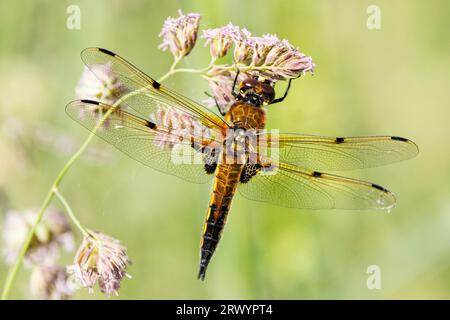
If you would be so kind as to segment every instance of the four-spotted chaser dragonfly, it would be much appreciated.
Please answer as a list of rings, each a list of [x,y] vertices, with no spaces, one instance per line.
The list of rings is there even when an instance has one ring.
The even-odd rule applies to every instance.
[[[132,158],[154,169],[180,177],[190,182],[199,183],[214,181],[202,237],[200,267],[198,278],[204,279],[207,267],[220,239],[235,191],[238,190],[246,198],[292,208],[327,209],[388,209],[394,206],[396,199],[390,191],[376,184],[321,172],[324,170],[348,170],[380,166],[414,157],[419,152],[416,144],[405,138],[394,136],[342,137],[329,137],[265,131],[266,107],[283,100],[290,86],[281,98],[275,98],[274,84],[264,79],[250,77],[241,82],[234,93],[237,76],[232,90],[235,100],[227,112],[221,112],[223,118],[199,104],[162,85],[116,54],[102,48],[88,48],[81,53],[82,59],[88,68],[99,77],[97,65],[109,66],[122,87],[115,106],[92,100],[77,100],[68,104],[66,110],[70,117]],[[109,111],[109,116],[98,130],[94,130],[103,115]]]

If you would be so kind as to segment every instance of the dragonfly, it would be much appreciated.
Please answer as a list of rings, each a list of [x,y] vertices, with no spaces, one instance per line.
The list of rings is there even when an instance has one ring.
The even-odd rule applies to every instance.
[[[287,97],[291,80],[283,96],[276,98],[274,83],[260,77],[250,76],[237,84],[237,72],[231,91],[235,99],[227,111],[218,106],[220,115],[208,108],[168,88],[155,80],[117,54],[103,48],[87,48],[81,52],[81,57],[86,66],[100,79],[103,75],[97,66],[106,66],[112,71],[121,86],[114,104],[88,99],[74,100],[66,106],[67,114],[83,126],[127,155],[147,166],[194,183],[204,183],[213,181],[211,193],[202,235],[198,278],[204,281],[207,268],[221,238],[236,190],[246,198],[285,207],[304,209],[391,209],[397,200],[392,192],[377,184],[324,172],[367,168],[385,165],[412,158],[418,154],[418,146],[409,139],[397,136],[331,137],[269,131],[265,130],[267,109],[272,105],[283,101]]]

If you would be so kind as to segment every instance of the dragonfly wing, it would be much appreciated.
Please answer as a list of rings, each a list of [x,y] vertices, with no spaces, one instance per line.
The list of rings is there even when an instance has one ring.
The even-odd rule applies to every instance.
[[[278,149],[277,153],[280,161],[307,168],[319,170],[349,170],[381,166],[384,165],[409,159],[418,154],[418,148],[415,143],[407,139],[399,137],[389,136],[349,137],[327,137],[286,133],[275,134],[261,133],[258,138],[261,145]]]
[[[67,104],[66,111],[70,117],[92,132],[107,111],[113,108],[113,111],[95,133],[99,137],[108,142],[132,158],[144,164],[157,170],[177,176],[185,180],[196,183],[203,183],[211,180],[204,169],[203,154],[203,144],[207,144],[210,148],[215,147],[214,141],[197,140],[190,131],[168,128],[125,111],[120,106],[116,108],[99,102],[88,100],[78,100]]]
[[[100,48],[87,48],[82,51],[81,57],[86,66],[100,79],[104,78],[104,71],[96,66],[106,66],[118,80],[122,89],[114,92],[118,98],[122,98],[131,92],[139,91],[153,97],[154,99],[164,101],[174,109],[186,113],[200,121],[204,126],[217,129],[230,127],[221,117],[199,104],[167,88],[156,81],[120,56],[108,50]],[[151,111],[147,110],[144,105],[138,105],[139,109],[135,111],[142,113],[143,116],[147,116]],[[128,100],[122,102],[129,105]],[[137,105],[131,105],[132,109]]]
[[[248,182],[239,184],[239,190],[242,195],[247,198],[258,201],[267,202],[281,206],[294,208],[317,209],[391,209],[395,204],[396,199],[392,193],[382,187],[372,183],[304,169],[289,164],[279,163],[277,167],[272,166],[270,170],[261,169],[259,173],[253,177]]]
[[[156,124],[161,128],[171,131],[184,130],[197,139],[209,140],[214,139],[218,141],[223,139],[222,131],[217,128],[210,126],[204,126],[205,119],[198,115],[193,115],[189,113],[183,108],[176,106],[170,101],[161,97],[156,97],[146,92],[142,93],[137,93],[129,96],[124,104],[120,104],[121,109],[126,110],[135,115],[144,119],[147,119]]]

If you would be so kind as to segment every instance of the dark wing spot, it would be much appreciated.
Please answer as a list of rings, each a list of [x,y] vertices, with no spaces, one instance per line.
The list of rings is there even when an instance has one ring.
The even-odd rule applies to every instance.
[[[337,144],[343,143],[345,139],[341,137],[337,137],[335,141]]]
[[[262,166],[259,164],[246,164],[244,167],[243,171],[241,173],[240,178],[240,182],[242,183],[246,183],[250,181],[252,177],[253,177],[260,171]]]
[[[114,57],[115,55],[114,53],[106,49],[101,48],[97,48],[100,49],[98,50],[106,54]]]
[[[156,128],[156,124],[149,121],[147,121],[146,126],[151,129],[155,129]]]
[[[207,162],[204,166],[204,168],[207,174],[213,174],[215,172],[217,165],[217,164],[213,163],[215,164],[207,164]]]
[[[212,149],[207,147],[203,148],[199,147],[201,148],[199,150],[194,147],[194,150],[201,151],[203,154],[203,159],[205,163],[205,164],[204,168],[207,174],[211,174],[215,172],[217,166],[218,160],[218,154],[217,156],[216,151],[213,147]]]
[[[160,83],[156,81],[155,80],[152,84],[153,88],[158,89],[160,88]]]
[[[388,190],[383,187],[376,184],[372,184],[372,188],[373,187],[381,191],[385,192],[389,192]]]
[[[315,171],[312,173],[313,178],[314,177],[321,177],[322,175],[322,173]]]
[[[81,99],[81,102],[84,103],[99,105],[100,103],[100,102],[92,100],[86,99]]]
[[[408,139],[400,137],[394,136],[391,137],[392,140],[396,140],[404,142],[408,142]]]

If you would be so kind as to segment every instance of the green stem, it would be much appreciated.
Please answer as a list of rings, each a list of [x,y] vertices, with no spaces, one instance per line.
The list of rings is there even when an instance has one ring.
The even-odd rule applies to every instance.
[[[85,238],[89,236],[89,232],[85,229],[76,217],[73,212],[71,208],[65,199],[56,187],[53,190],[53,192],[59,199],[65,208],[68,214],[74,223],[79,229]]]
[[[208,70],[212,68],[215,62],[215,59],[212,59],[210,63],[207,67],[200,69],[180,68],[176,69],[176,67],[181,60],[182,57],[177,57],[179,58],[175,58],[173,63],[169,71],[162,77],[158,80],[158,82],[162,82],[163,81],[170,76],[174,74],[182,72],[187,73],[204,73],[208,71]]]
[[[3,290],[1,298],[2,300],[6,300],[8,298],[11,287],[17,273],[23,261],[24,257],[26,253],[36,230],[37,226],[41,219],[44,212],[51,200],[53,196],[53,190],[50,190],[47,195],[42,205],[38,214],[35,222],[31,228],[18,255],[14,264],[10,269],[7,276]]]
[[[176,57],[168,72],[159,79],[158,78],[157,82],[162,82],[167,78],[173,74],[176,73],[175,68],[178,64],[181,61],[182,57]]]
[[[72,157],[67,162],[54,180],[50,189],[39,211],[35,221],[30,230],[23,244],[14,264],[9,271],[6,279],[1,298],[2,300],[6,300],[8,297],[13,283],[22,263],[29,246],[36,230],[37,226],[41,220],[46,209],[53,198],[58,187],[62,179],[71,167],[87,147],[95,135],[95,133],[101,126],[108,116],[113,112],[114,108],[111,108],[99,122],[82,145]]]
[[[57,195],[66,207],[66,209],[69,208],[68,213],[77,226],[79,226],[85,236],[87,232],[80,224],[73,213],[70,209],[62,196],[58,193],[58,187],[63,178],[72,166],[85,150],[95,135],[95,134],[109,116],[123,101],[146,90],[145,86],[144,88],[128,93],[114,103],[112,107],[106,112],[101,120],[97,124],[84,142],[76,152],[72,156],[63,167],[53,182],[51,187],[47,194],[46,198],[41,206],[35,221],[30,230],[21,248],[14,264],[8,272],[5,282],[1,297],[2,300],[6,300],[10,293],[12,285],[16,277],[36,230],[37,226],[42,219],[44,213],[54,196]],[[157,82],[161,82],[173,73],[173,69],[179,61],[176,60],[171,68],[172,72],[170,71],[161,77]]]

